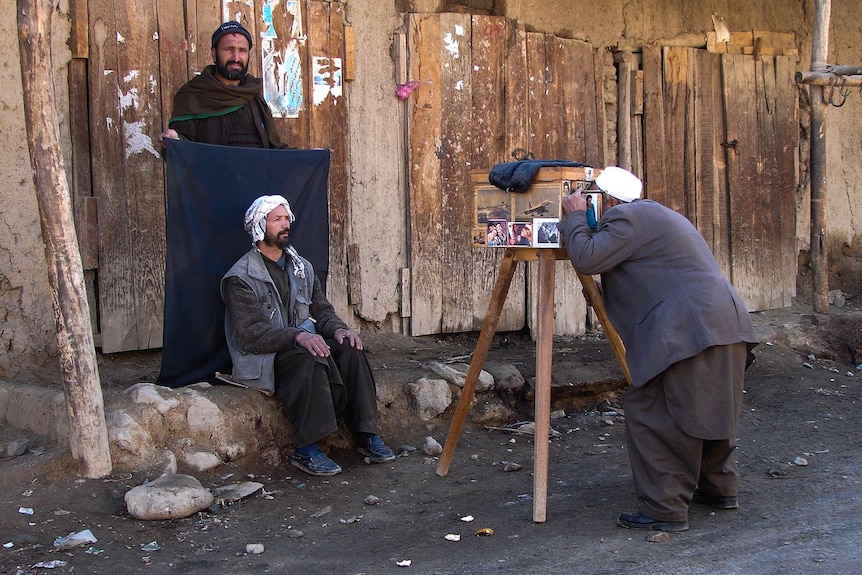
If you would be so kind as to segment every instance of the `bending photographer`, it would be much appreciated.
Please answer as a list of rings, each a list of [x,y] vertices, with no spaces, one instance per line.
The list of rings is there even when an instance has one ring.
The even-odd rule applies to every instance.
[[[608,315],[625,345],[632,382],[624,397],[628,451],[638,503],[637,512],[619,514],[618,524],[627,528],[677,532],[687,530],[689,505],[694,502],[720,509],[736,509],[740,471],[733,456],[742,399],[744,374],[750,349],[757,340],[747,309],[734,288],[722,274],[705,240],[685,217],[653,201],[640,199],[642,184],[634,174],[613,165],[604,169],[594,183],[603,194],[603,213],[595,233],[589,230],[586,198],[579,190],[563,199],[564,216],[558,226],[572,264],[580,274],[601,274],[601,288]]]

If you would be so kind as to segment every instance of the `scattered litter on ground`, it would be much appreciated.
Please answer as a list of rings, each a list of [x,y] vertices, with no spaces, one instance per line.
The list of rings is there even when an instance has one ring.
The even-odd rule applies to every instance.
[[[656,543],[663,543],[671,541],[671,534],[664,532],[659,532],[648,535],[646,539],[647,542]]]
[[[327,506],[315,512],[310,515],[311,518],[319,518],[329,513],[333,510],[332,506]]]
[[[56,550],[60,551],[72,549],[83,544],[98,542],[91,530],[87,529],[75,533],[71,533],[66,536],[56,538],[53,544]]]
[[[62,567],[66,566],[69,562],[62,560],[55,560],[47,562],[39,562],[31,566],[34,569],[42,568],[47,569],[53,569],[58,567]]]
[[[513,472],[522,469],[521,465],[515,462],[503,461],[503,472]]]
[[[533,436],[535,435],[536,424],[532,421],[524,421],[502,426],[484,426],[484,429],[495,431],[500,431],[522,435]],[[562,437],[562,434],[553,428],[549,428],[549,433],[552,438]]]
[[[354,516],[344,519],[340,519],[340,523],[345,524],[350,524],[355,523],[360,521],[363,516],[361,515],[357,515],[359,516]]]

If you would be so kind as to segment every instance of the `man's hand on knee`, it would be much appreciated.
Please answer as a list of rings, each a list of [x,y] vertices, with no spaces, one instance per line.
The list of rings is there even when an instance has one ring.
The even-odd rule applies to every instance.
[[[295,343],[296,345],[305,349],[313,356],[318,357],[328,357],[330,354],[330,349],[321,335],[300,331],[295,338]]]
[[[351,347],[358,350],[363,350],[363,344],[359,336],[355,333],[348,329],[340,328],[334,332],[334,338],[339,344],[343,343],[344,339],[347,339]]]

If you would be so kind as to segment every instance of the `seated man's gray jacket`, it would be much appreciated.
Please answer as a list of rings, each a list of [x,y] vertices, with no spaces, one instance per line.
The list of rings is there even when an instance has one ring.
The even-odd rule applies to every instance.
[[[314,330],[323,337],[331,339],[337,329],[347,329],[346,324],[337,316],[331,303],[327,300],[308,260],[300,258],[305,268],[305,278],[296,277],[289,255],[286,270],[290,277],[291,290],[287,308],[283,305],[281,296],[257,248],[253,248],[236,262],[221,280],[221,295],[226,304],[225,329],[227,342],[233,364],[232,379],[268,394],[274,394],[274,359],[277,352],[296,349],[295,338],[300,331],[298,327],[310,317],[315,320]]]

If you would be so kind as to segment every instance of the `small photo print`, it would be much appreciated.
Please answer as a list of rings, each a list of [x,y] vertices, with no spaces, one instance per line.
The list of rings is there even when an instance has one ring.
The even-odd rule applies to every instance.
[[[530,221],[534,218],[545,218],[560,217],[561,185],[558,183],[533,185],[528,192],[512,194],[512,221]]]
[[[581,191],[585,190],[590,186],[591,182],[589,181],[577,181],[573,183],[575,184],[574,188],[576,190],[581,190]]]
[[[528,247],[532,246],[532,224],[525,222],[513,222],[509,224],[509,246],[515,246]]]
[[[589,226],[591,231],[596,232],[597,230],[597,221],[601,218],[602,208],[602,194],[599,192],[591,192],[584,195],[587,203],[586,213],[588,226]]]
[[[535,232],[535,238],[534,247],[541,248],[556,248],[560,247],[559,238],[559,234],[557,226],[559,220],[555,218],[537,218],[533,220],[533,229]]]
[[[474,224],[472,228],[471,235],[471,243],[473,247],[485,247],[487,239],[486,226],[485,224]]]
[[[511,204],[509,192],[500,189],[494,186],[483,187],[476,188],[475,198],[477,217],[477,223],[483,224],[493,220],[505,220],[507,221],[511,219]]]
[[[488,247],[504,247],[508,245],[508,222],[505,220],[488,220],[486,228],[486,236],[485,245]]]

